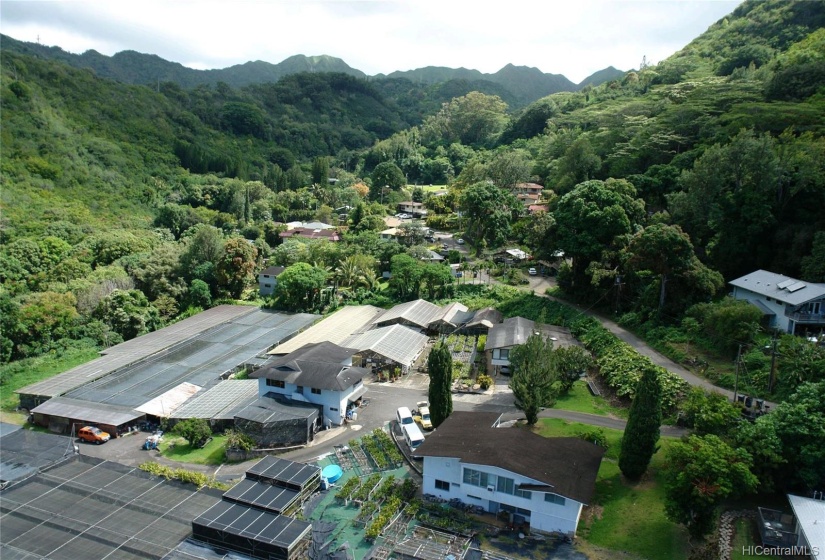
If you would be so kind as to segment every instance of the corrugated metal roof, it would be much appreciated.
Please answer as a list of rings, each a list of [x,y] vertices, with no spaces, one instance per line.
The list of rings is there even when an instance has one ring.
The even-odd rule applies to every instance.
[[[410,366],[428,343],[428,337],[402,325],[393,325],[368,331],[364,333],[351,336],[341,344],[347,347],[355,348],[359,351],[369,350],[405,366]]]
[[[218,382],[210,387],[206,387],[196,395],[173,412],[171,418],[231,419],[235,417],[236,412],[244,408],[258,398],[258,380],[254,379],[237,380],[233,379]]]
[[[137,411],[150,415],[160,417],[168,417],[178,408],[199,391],[202,387],[186,382],[184,382],[166,392],[136,408]]]
[[[269,352],[269,354],[278,355],[288,354],[308,344],[326,341],[338,344],[354,333],[358,332],[386,310],[369,305],[360,306],[347,306],[325,318],[289,340],[279,345]]]
[[[804,533],[809,547],[821,551],[825,551],[825,500],[819,500],[788,494],[788,498],[798,523]]]
[[[485,350],[500,348],[506,348],[525,343],[527,339],[533,332],[535,325],[534,321],[521,317],[513,317],[505,320],[501,323],[495,325],[489,330],[485,346]]]
[[[825,284],[809,283],[761,269],[731,281],[731,285],[763,296],[772,298],[780,302],[796,306],[825,296]],[[804,285],[800,288],[798,284]]]
[[[83,421],[92,424],[102,424],[119,426],[135,420],[144,416],[144,414],[128,407],[89,402],[65,397],[55,397],[32,409],[32,413]]]
[[[387,311],[382,315],[373,321],[373,325],[384,325],[396,319],[403,319],[422,328],[427,328],[432,321],[437,319],[443,310],[438,306],[422,299],[412,301],[397,305]]]

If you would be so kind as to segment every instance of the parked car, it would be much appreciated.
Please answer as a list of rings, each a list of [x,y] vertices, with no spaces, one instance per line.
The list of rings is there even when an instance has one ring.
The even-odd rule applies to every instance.
[[[531,267],[530,269],[529,267],[528,274],[531,276],[536,276],[537,274],[537,272],[536,268]]]
[[[457,239],[457,244],[462,245],[465,243],[465,242],[462,237]]]
[[[445,243],[443,243],[442,242],[441,247],[444,250],[448,250],[449,248],[449,246]]]
[[[111,437],[109,433],[103,431],[96,427],[87,426],[82,428],[78,432],[78,437],[82,440],[91,443],[99,444],[107,442]]]
[[[432,430],[433,428],[430,416],[429,409],[429,403],[426,401],[422,401],[417,403],[417,409],[413,415],[414,421],[421,425],[422,429],[427,430]]]

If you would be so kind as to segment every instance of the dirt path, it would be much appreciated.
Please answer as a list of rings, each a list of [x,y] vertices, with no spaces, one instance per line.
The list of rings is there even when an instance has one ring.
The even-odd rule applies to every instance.
[[[641,339],[602,314],[589,310],[565,300],[546,295],[545,291],[548,287],[556,285],[554,280],[549,278],[538,278],[535,282],[532,278],[530,287],[535,295],[547,298],[569,306],[596,319],[607,329],[632,347],[641,354],[650,358],[653,363],[664,368],[685,380],[689,385],[702,388],[710,392],[714,392],[724,395],[731,401],[734,397],[734,391],[716,386],[709,381],[696,375],[684,367],[665,356],[649,346]],[[775,409],[776,404],[765,400],[765,404],[770,410]]]

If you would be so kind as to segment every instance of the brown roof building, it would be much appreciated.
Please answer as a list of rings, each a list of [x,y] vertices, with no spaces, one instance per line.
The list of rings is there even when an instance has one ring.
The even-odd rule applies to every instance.
[[[605,449],[578,438],[545,438],[525,429],[497,427],[500,417],[498,413],[456,411],[415,450],[415,456],[424,458],[424,493],[434,494],[447,499],[458,498],[463,502],[478,505],[491,513],[509,512],[514,520],[529,523],[531,530],[574,534],[583,507],[593,501],[596,478]]]

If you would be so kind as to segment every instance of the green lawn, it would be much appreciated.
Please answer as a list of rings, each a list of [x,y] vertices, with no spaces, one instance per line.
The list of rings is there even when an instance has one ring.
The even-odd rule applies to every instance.
[[[227,437],[220,435],[213,436],[212,441],[208,443],[205,447],[200,449],[191,447],[184,438],[171,435],[164,437],[159,447],[161,455],[168,459],[185,463],[209,465],[220,465],[226,462],[225,446]]]
[[[425,193],[430,192],[447,191],[447,186],[445,185],[420,185],[419,187],[423,189]],[[414,186],[408,185],[408,188],[414,188]]]
[[[576,381],[570,391],[566,395],[559,397],[556,401],[554,408],[562,410],[567,410],[605,416],[614,416],[627,419],[628,409],[614,407],[602,397],[594,397],[590,392],[585,381]]]
[[[6,411],[12,411],[19,406],[19,396],[13,392],[30,384],[40,382],[100,356],[95,348],[71,348],[59,354],[48,354],[41,356],[17,361],[0,367],[0,407]]]
[[[622,553],[627,553],[651,560],[677,560],[686,558],[689,547],[687,532],[683,527],[668,520],[664,513],[664,488],[660,470],[663,465],[664,454],[673,439],[664,437],[660,441],[661,448],[653,458],[650,470],[641,482],[634,484],[626,482],[620,473],[617,462],[621,443],[622,431],[603,429],[609,446],[597,476],[595,501],[580,521],[578,535],[592,545]],[[558,419],[540,419],[538,426],[540,435],[547,437],[574,435],[578,432],[593,430],[591,426],[563,421]]]

